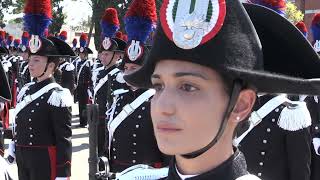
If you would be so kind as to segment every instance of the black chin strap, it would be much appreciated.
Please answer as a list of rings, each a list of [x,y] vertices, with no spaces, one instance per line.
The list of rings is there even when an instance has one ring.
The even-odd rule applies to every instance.
[[[115,55],[115,52],[113,52],[113,55],[110,61],[106,66],[107,67],[111,64]]]
[[[235,106],[241,90],[242,89],[242,85],[240,81],[236,80],[235,80],[233,84],[232,92],[231,93],[229,102],[227,108],[225,112],[218,132],[214,139],[206,146],[203,148],[194,152],[182,155],[182,157],[186,158],[187,159],[192,159],[197,157],[201,155],[207,151],[217,143],[223,134],[225,130],[228,120],[229,117]]]
[[[48,66],[49,63],[47,61],[44,72],[39,76],[34,78],[36,78],[36,79],[40,78],[46,73]]]

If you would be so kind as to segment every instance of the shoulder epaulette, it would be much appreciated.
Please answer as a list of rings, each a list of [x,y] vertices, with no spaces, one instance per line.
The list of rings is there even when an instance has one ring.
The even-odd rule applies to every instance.
[[[72,63],[68,63],[66,66],[66,71],[72,71],[76,68],[75,67]]]
[[[60,88],[55,89],[52,93],[47,102],[49,104],[53,106],[60,107],[71,107],[73,103],[73,98],[71,94],[69,89],[60,87]]]

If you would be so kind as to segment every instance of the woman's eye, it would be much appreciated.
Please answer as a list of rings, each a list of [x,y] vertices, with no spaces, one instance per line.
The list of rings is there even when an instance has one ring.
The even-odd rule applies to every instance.
[[[157,83],[155,84],[154,85],[153,83],[152,88],[156,90],[157,92],[162,90],[163,88],[163,86],[161,84]]]
[[[198,90],[199,90],[199,89],[189,84],[182,84],[181,89],[184,91],[188,92],[192,92]]]

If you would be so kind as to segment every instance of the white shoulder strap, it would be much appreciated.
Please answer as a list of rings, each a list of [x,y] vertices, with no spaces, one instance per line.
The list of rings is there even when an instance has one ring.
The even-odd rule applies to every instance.
[[[264,117],[265,117],[276,108],[282,104],[283,103],[289,101],[286,97],[285,95],[280,95],[275,97],[270,100],[259,109],[260,110],[254,111],[252,112],[250,117],[249,119],[250,125],[248,130],[246,131],[241,135],[235,139],[234,140],[233,144],[237,147],[240,143],[251,130],[261,122]]]
[[[98,84],[94,87],[94,98],[96,94],[101,87],[106,83],[108,79],[108,75],[112,76],[121,70],[117,69],[119,68],[116,68],[114,69],[107,74],[104,78],[100,79]]]
[[[262,180],[256,176],[249,174],[242,176],[236,179],[237,180]]]
[[[149,89],[151,90],[148,90],[142,94],[131,103],[124,106],[122,110],[114,119],[110,119],[108,123],[109,137],[109,150],[112,149],[110,148],[113,136],[114,133],[118,126],[130,115],[140,106],[151,97],[155,94],[155,90],[153,89]],[[109,153],[110,155],[110,150]]]
[[[68,66],[68,62],[64,62],[63,64],[59,66],[59,70],[61,71],[67,64]]]
[[[21,100],[16,106],[15,111],[15,115],[16,115],[24,108],[32,102],[41,96],[45,93],[51,90],[52,89],[62,87],[59,84],[55,83],[51,83],[47,85],[39,90],[35,93],[31,95],[28,95]]]

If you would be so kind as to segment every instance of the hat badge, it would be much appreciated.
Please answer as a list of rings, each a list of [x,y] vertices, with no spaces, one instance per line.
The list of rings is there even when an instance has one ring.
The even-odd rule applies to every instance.
[[[165,0],[161,8],[160,18],[164,31],[168,38],[174,42],[179,48],[186,49],[192,49],[200,45],[205,43],[214,37],[220,30],[223,24],[226,14],[226,5],[225,0]]]
[[[27,50],[27,49],[25,45],[22,45],[21,49],[23,53],[24,52]]]
[[[80,47],[80,52],[83,53],[84,51],[84,47]]]
[[[131,43],[127,50],[127,54],[129,58],[131,61],[135,61],[143,55],[143,47],[140,45],[140,41],[131,40],[133,41]]]
[[[317,53],[320,52],[320,40],[316,40],[315,45],[314,43],[314,48]]]
[[[109,37],[105,37],[105,38],[102,43],[103,47],[105,50],[109,50],[109,48],[110,48],[112,44],[110,38]]]
[[[29,43],[30,52],[33,53],[34,53],[38,52],[42,45],[42,42],[38,35],[32,35],[30,40]]]

